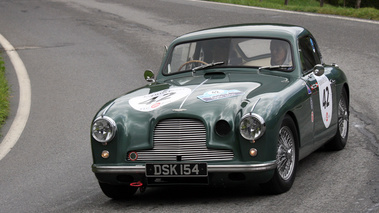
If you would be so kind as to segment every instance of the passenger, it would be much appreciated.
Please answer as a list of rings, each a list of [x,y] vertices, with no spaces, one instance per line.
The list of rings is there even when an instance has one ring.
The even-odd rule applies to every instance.
[[[292,65],[291,54],[290,48],[288,42],[280,40],[272,40],[270,44],[271,58],[271,64],[272,66],[279,65]]]

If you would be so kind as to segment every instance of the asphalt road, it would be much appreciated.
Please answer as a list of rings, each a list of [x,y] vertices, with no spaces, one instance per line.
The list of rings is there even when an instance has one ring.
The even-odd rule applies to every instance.
[[[0,33],[15,47],[27,70],[31,85],[31,111],[24,130],[16,145],[0,162],[0,212],[158,212],[379,212],[379,206],[379,115],[378,111],[379,99],[378,73],[379,67],[379,22],[370,22],[304,14],[283,12],[189,0],[140,0],[136,1],[114,0],[32,0],[0,0]],[[349,140],[345,150],[338,152],[318,151],[301,161],[293,188],[285,194],[269,197],[255,187],[243,188],[188,188],[184,187],[162,188],[149,188],[143,193],[138,192],[133,199],[125,201],[113,201],[103,195],[91,170],[91,153],[89,139],[90,122],[96,111],[107,101],[144,84],[143,71],[149,69],[158,70],[164,49],[174,38],[187,32],[214,26],[255,22],[296,24],[308,28],[316,37],[326,63],[337,63],[347,74],[351,88],[351,114]],[[19,87],[14,69],[5,51],[0,46],[0,52],[5,61],[12,92],[11,103],[11,114],[1,133],[5,136],[15,116],[18,105]]]

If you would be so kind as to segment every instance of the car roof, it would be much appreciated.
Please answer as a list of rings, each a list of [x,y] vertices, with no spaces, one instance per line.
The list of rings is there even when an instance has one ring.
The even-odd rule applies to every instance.
[[[305,28],[298,26],[294,25],[272,24],[242,24],[240,25],[235,25],[223,26],[201,30],[185,34],[175,39],[173,43],[180,43],[191,40],[203,39],[221,37],[259,37],[280,38],[294,41],[300,36],[304,34],[311,34]]]

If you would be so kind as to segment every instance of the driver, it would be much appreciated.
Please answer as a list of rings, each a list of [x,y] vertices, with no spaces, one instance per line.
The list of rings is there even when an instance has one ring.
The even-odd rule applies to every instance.
[[[229,47],[228,49],[228,44],[227,40],[223,39],[216,39],[218,40],[207,41],[206,46],[207,51],[208,49],[208,55],[205,56],[204,61],[208,63],[221,62],[222,62],[226,63],[228,60],[228,53]]]
[[[213,46],[212,51],[212,61],[210,62],[226,62],[228,58],[227,55],[227,47],[225,46],[221,43],[222,44],[217,44]]]

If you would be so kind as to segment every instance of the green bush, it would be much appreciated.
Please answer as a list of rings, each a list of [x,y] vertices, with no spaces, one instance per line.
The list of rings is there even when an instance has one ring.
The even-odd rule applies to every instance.
[[[4,63],[0,55],[0,128],[1,128],[5,121],[8,115],[9,111],[9,89],[7,81],[5,77],[5,70]]]

